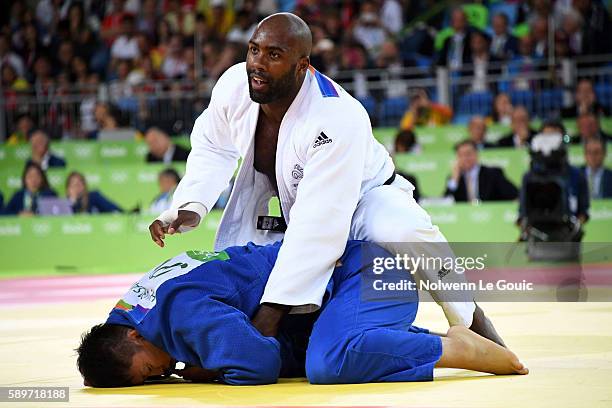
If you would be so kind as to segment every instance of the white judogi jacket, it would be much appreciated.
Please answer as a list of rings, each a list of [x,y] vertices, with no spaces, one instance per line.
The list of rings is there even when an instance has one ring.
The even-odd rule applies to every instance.
[[[283,244],[261,301],[296,306],[292,312],[304,312],[319,307],[336,262],[343,253],[349,234],[352,217],[361,196],[374,187],[381,185],[394,174],[394,165],[386,150],[373,136],[368,114],[358,101],[331,80],[310,67],[300,90],[284,117],[280,126],[276,155],[276,174],[282,212],[288,225]],[[266,244],[284,238],[282,233],[256,230],[257,216],[268,215],[268,202],[275,192],[267,177],[254,169],[254,135],[261,106],[250,99],[245,63],[240,63],[226,70],[213,89],[210,105],[196,120],[191,136],[192,149],[187,161],[186,173],[175,191],[172,207],[176,209],[187,203],[199,202],[210,210],[234,173],[239,156],[243,160],[216,236],[215,250],[252,241],[259,244]]]

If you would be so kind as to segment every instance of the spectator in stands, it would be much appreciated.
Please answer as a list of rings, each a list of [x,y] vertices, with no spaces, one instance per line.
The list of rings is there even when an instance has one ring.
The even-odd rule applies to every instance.
[[[612,198],[612,170],[605,168],[604,164],[607,151],[607,144],[599,139],[588,139],[584,145],[584,154],[586,165],[581,169],[587,181],[588,186],[591,199],[602,199]]]
[[[396,135],[394,143],[394,153],[421,153],[421,146],[417,143],[417,139],[415,133],[411,130],[400,130]]]
[[[490,90],[496,93],[496,83],[490,83],[490,76],[501,74],[501,68],[499,65],[499,60],[495,57],[491,56],[489,50],[489,40],[485,33],[478,31],[474,31],[471,35],[469,40],[470,52],[469,62],[472,66],[473,70],[469,73],[473,78],[470,88],[470,92],[486,92]]]
[[[513,200],[518,197],[518,190],[505,176],[501,168],[495,167],[489,167],[479,164],[478,149],[475,143],[470,140],[465,140],[455,145],[456,160],[446,187],[445,196],[451,196],[458,202],[492,201]]]
[[[438,55],[437,65],[444,66],[454,70],[460,69],[464,65],[470,60],[470,54],[469,39],[474,29],[470,27],[464,10],[460,8],[455,8],[451,14],[451,26],[454,31],[453,35],[445,40],[442,48]]]
[[[15,123],[15,129],[11,135],[8,138],[6,142],[7,145],[15,145],[25,143],[27,143],[30,135],[35,126],[34,122],[30,114],[26,113],[17,116]]]
[[[538,58],[535,57],[534,44],[534,39],[532,35],[528,34],[519,40],[519,53],[508,63],[508,71],[513,79],[512,82],[512,88],[515,90],[532,90],[535,85],[535,81],[523,77],[537,71],[538,67]]]
[[[401,130],[396,136],[394,143],[394,155],[408,153],[420,153],[420,147],[416,141],[416,136],[412,130]],[[420,194],[417,180],[414,175],[401,171],[395,171],[413,184],[415,188],[413,192],[413,198],[418,202],[420,199]]]
[[[73,171],[68,176],[66,180],[66,198],[70,201],[72,208],[74,214],[85,213],[89,213],[93,214],[98,213],[122,212],[121,208],[97,191],[89,191],[87,185],[86,180],[83,174],[79,172]]]
[[[584,143],[590,139],[599,139],[607,143],[612,142],[612,136],[608,134],[601,129],[598,117],[594,113],[586,112],[579,116],[576,122],[578,133],[571,141],[572,144],[577,144]]]
[[[416,88],[410,93],[409,100],[409,108],[406,112],[401,120],[400,125],[400,130],[412,130],[415,126],[438,125],[443,125],[449,123],[452,119],[453,112],[451,108],[445,105],[435,103],[430,100],[426,90],[422,88]]]
[[[113,44],[114,40],[121,34],[121,24],[124,16],[127,14],[125,8],[126,0],[112,0],[111,5],[112,6],[107,9],[108,11],[102,22],[100,29],[100,36],[102,40],[104,40],[109,47]]]
[[[162,162],[165,164],[170,164],[177,161],[186,161],[189,154],[188,150],[172,142],[168,134],[156,127],[150,127],[145,134],[145,140],[149,148],[149,153],[147,154],[146,161],[150,163],[153,162]]]
[[[97,102],[94,111],[94,116],[97,126],[98,131],[113,130],[119,129],[120,127],[121,112],[119,110],[116,106],[109,104],[105,102]],[[93,132],[90,136],[90,138],[97,138],[97,132]]]
[[[32,163],[35,163],[41,167],[45,171],[50,168],[62,168],[66,166],[65,160],[60,157],[55,155],[50,152],[50,139],[47,133],[41,129],[37,129],[30,136],[31,152],[31,156],[27,161],[26,166]]]
[[[251,13],[245,9],[242,9],[237,12],[236,16],[236,20],[234,24],[228,33],[226,39],[229,42],[235,42],[244,44],[248,44],[249,41],[256,28],[257,24],[256,24],[251,17]]]
[[[530,28],[530,32],[534,43],[534,50],[533,48],[534,57],[539,58],[546,58],[548,55],[548,31],[549,27],[548,23],[548,19],[544,17],[537,17],[532,23]]]
[[[583,55],[602,54],[609,53],[612,49],[612,43],[609,39],[612,29],[612,25],[609,13],[606,9],[603,2],[599,0],[573,0],[572,5],[582,16],[584,23],[582,27],[582,45],[581,50]]]
[[[518,39],[509,32],[508,22],[509,24],[508,16],[503,13],[494,14],[492,21],[492,28],[493,34],[491,40],[490,51],[491,55],[499,60],[508,60],[514,55],[518,53]]]
[[[4,33],[0,33],[0,68],[2,68],[5,64],[9,64],[13,67],[19,77],[24,77],[26,73],[25,69],[25,65],[23,59],[16,53],[11,50],[11,41],[9,36]]]
[[[4,91],[6,97],[9,92],[13,93],[27,90],[29,87],[29,83],[23,78],[18,76],[16,71],[12,64],[8,63],[1,66],[1,87]]]
[[[582,51],[582,33],[583,19],[579,12],[573,8],[569,7],[568,9],[564,10],[561,19],[561,31],[567,35],[569,47],[573,55],[581,55]]]
[[[41,197],[55,197],[56,193],[49,186],[45,172],[42,169],[38,164],[32,162],[27,164],[24,169],[22,177],[22,188],[15,193],[8,203],[5,210],[5,214],[10,215],[30,216],[36,214],[38,210],[38,199]]]
[[[113,42],[111,49],[111,56],[115,61],[122,60],[133,60],[139,57],[140,53],[137,40],[134,29],[135,23],[134,16],[127,14],[122,17],[120,28],[120,34]],[[112,64],[115,66],[116,62]]]
[[[161,171],[158,177],[158,181],[160,193],[153,199],[149,208],[149,212],[153,214],[160,214],[171,207],[173,193],[180,181],[180,175],[172,168],[168,168],[162,171]]]
[[[528,146],[536,132],[529,126],[529,112],[522,106],[518,106],[512,111],[511,132],[499,140],[496,147],[511,147],[520,148]]]
[[[498,93],[495,97],[493,102],[492,113],[492,118],[493,122],[497,124],[509,126],[512,120],[512,115],[514,108],[511,101],[510,96],[506,93]]]
[[[593,113],[599,116],[607,116],[611,114],[608,109],[600,104],[597,100],[592,81],[589,79],[584,78],[584,79],[579,80],[576,86],[575,93],[574,104],[562,110],[562,118],[575,118],[584,113]]]
[[[376,4],[371,1],[366,1],[362,3],[358,20],[353,30],[353,35],[354,39],[365,47],[371,57],[376,57],[380,48],[386,39],[387,37],[387,32],[383,24],[380,20]]]
[[[485,138],[486,138],[487,127],[486,122],[484,117],[478,115],[474,115],[469,121],[468,126],[469,140],[471,140],[477,148],[479,150],[486,148],[496,147],[494,146],[496,145],[486,142]]]
[[[179,35],[173,35],[171,38],[166,55],[161,66],[161,71],[166,78],[174,78],[183,77],[186,75],[188,66],[183,57],[182,37]]]

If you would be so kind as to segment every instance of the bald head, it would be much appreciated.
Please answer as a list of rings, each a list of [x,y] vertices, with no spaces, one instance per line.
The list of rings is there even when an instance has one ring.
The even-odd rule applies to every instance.
[[[298,58],[305,57],[309,57],[312,49],[312,34],[309,27],[301,18],[294,14],[290,13],[276,13],[267,17],[258,24],[254,37],[258,31],[271,32],[280,35],[285,38],[287,46],[293,49],[296,53]]]
[[[263,105],[267,105],[276,103],[288,107],[300,88],[310,64],[309,57],[312,45],[312,36],[310,30],[304,21],[295,15],[288,13],[279,13],[272,15],[261,21],[250,39],[246,62],[246,68],[249,79],[249,92],[252,100]]]

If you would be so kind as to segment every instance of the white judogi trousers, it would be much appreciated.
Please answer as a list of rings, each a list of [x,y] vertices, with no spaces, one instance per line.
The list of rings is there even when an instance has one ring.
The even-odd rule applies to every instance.
[[[360,200],[353,216],[349,239],[365,240],[379,244],[393,255],[406,255],[410,257],[455,257],[444,236],[436,226],[432,224],[430,216],[414,199],[412,193],[412,185],[402,177],[397,174],[393,184],[376,187],[364,194]],[[471,327],[475,306],[473,297],[468,294],[462,295],[463,301],[444,301],[445,294],[431,291],[431,295],[442,308],[450,325],[461,325]],[[415,276],[416,280],[439,281],[438,270],[421,269],[416,272]],[[460,282],[465,282],[465,276],[451,271],[444,277],[445,281]]]

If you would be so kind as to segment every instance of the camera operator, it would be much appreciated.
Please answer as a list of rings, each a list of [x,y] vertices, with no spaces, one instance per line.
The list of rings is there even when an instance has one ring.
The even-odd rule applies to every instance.
[[[562,124],[557,121],[545,121],[539,134],[535,136],[530,146],[531,163],[529,171],[524,175],[520,195],[519,218],[518,222],[521,227],[521,240],[532,241],[559,242],[580,242],[583,236],[582,225],[588,220],[589,200],[588,186],[583,173],[577,168],[569,164],[567,153],[567,145],[569,138]]]

